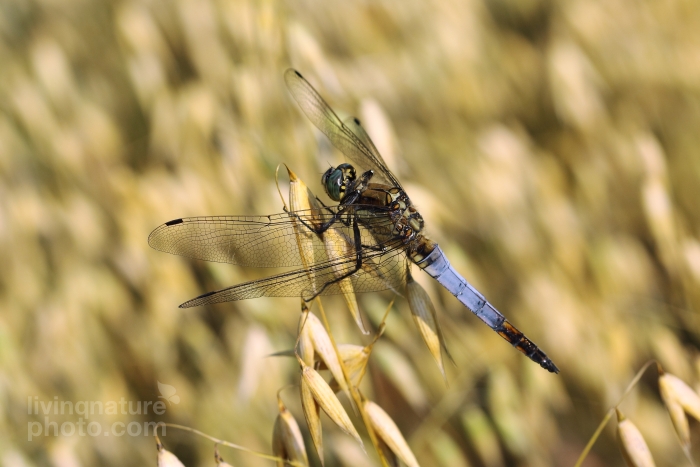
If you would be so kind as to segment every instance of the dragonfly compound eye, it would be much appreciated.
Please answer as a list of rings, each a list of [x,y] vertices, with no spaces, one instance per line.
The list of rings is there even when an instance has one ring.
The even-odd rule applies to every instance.
[[[322,177],[322,184],[328,196],[333,200],[339,202],[345,197],[347,191],[353,184],[356,178],[356,173],[354,168],[351,164],[344,163],[334,168],[332,167],[327,170]]]

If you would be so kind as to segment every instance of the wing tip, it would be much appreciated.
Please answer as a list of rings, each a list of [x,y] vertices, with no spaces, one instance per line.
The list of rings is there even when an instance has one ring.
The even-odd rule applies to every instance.
[[[149,236],[147,241],[150,247],[156,250],[161,251],[162,251],[158,246],[156,241],[158,229],[155,229]]]
[[[179,218],[167,222],[161,225],[155,229],[149,234],[148,241],[149,246],[159,251],[168,252],[159,242],[160,237],[159,235],[164,228],[184,223],[184,218]]]
[[[200,303],[200,300],[215,294],[218,292],[216,291],[211,291],[196,297],[183,303],[178,307],[181,308],[188,308],[201,305],[205,303]]]
[[[296,75],[298,77],[302,79],[305,79],[300,72],[295,69],[290,67],[290,68],[287,69],[284,74],[285,77],[288,77],[292,75]]]

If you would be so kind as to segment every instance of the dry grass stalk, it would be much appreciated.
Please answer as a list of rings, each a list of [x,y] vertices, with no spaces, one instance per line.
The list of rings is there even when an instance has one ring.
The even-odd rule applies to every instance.
[[[574,465],[574,467],[581,467],[591,449],[612,416],[618,409],[617,408],[636,385],[649,367],[656,363],[655,360],[650,360],[643,365],[626,388],[619,401],[614,408],[609,409],[603,419],[599,424],[596,430],[589,440],[587,444]]]
[[[626,463],[630,467],[656,467],[650,451],[642,435],[634,424],[630,420],[626,419],[619,409],[616,409],[618,423],[617,430],[619,446]]]
[[[303,181],[297,177],[295,173],[285,165],[287,169],[290,181],[289,193],[290,215],[294,223],[294,231],[296,235],[297,244],[302,262],[305,269],[309,270],[309,279],[311,284],[315,287],[315,279],[310,269],[314,264],[315,260],[315,256],[314,243],[317,235],[301,222],[302,220],[308,224],[314,226],[318,225],[318,218],[317,214],[321,208],[313,194]],[[291,214],[297,212],[306,212],[311,214],[305,216],[301,219],[295,215]]]
[[[171,423],[159,423],[163,427],[168,427],[189,432],[209,440],[215,443],[215,458],[219,463],[224,462],[222,466],[228,466],[221,457],[218,452],[218,445],[225,446],[244,452],[251,454],[259,458],[277,462],[285,461],[285,459],[267,453],[256,451],[228,441],[214,437],[206,433],[188,426]],[[286,464],[295,467],[304,467],[309,465],[303,462],[287,459]],[[157,435],[155,435],[158,449],[162,450],[162,445]],[[167,465],[173,465],[178,466],[183,464],[164,464]]]
[[[350,344],[338,344],[338,350],[351,382],[355,386],[359,385],[365,373],[371,350],[372,344],[365,346]]]
[[[374,345],[383,334],[385,325],[384,320],[393,305],[393,299],[388,307],[383,320],[379,327],[379,331],[375,336],[372,342],[365,346],[350,344],[341,344],[337,345],[337,350],[339,354],[347,376],[355,390],[362,380],[366,371],[368,362]]]
[[[312,216],[305,216],[303,220],[308,224],[314,226],[320,225],[320,218],[318,214],[322,209],[313,193],[307,186],[288,166],[287,168],[290,179],[289,199],[290,205],[290,212],[309,211]],[[308,269],[315,261],[314,244],[316,234],[310,231],[308,227],[302,224],[301,220],[295,219],[295,230],[298,246],[304,267]],[[352,255],[354,249],[335,229],[330,229],[319,236],[325,246],[327,255],[329,259]],[[338,283],[350,311],[360,330],[365,334],[369,333],[365,326],[360,313],[351,278],[345,278]],[[308,277],[315,288],[316,283],[313,276]],[[346,272],[339,268],[338,273],[340,275]]]
[[[349,345],[337,346],[331,333],[327,335],[336,354],[341,356],[340,364],[343,378],[346,382],[350,380],[349,374],[356,375],[357,381],[360,381],[365,370],[368,357],[375,342],[383,334],[384,326],[384,321],[393,304],[393,299],[387,308],[383,321],[379,327],[379,331],[372,342],[365,347]],[[322,432],[319,414],[320,405],[315,399],[307,378],[304,378],[304,371],[302,371],[301,387],[302,405],[312,438],[319,457],[323,463],[323,455]],[[377,449],[382,466],[390,466],[391,457],[384,456],[383,443],[377,437],[372,427],[368,416],[364,410],[362,403],[362,398],[356,386],[350,386],[350,396],[355,403],[364,422],[373,445]],[[320,298],[318,301],[326,330],[328,325]],[[333,382],[334,388],[327,384],[332,394],[340,388],[334,378]],[[354,371],[352,374],[345,366],[346,357]],[[304,365],[301,358],[297,355],[298,360],[302,363],[302,369],[310,368]],[[309,346],[313,348],[313,343],[309,335]],[[314,371],[324,385],[327,383]],[[360,441],[363,451],[365,446]],[[305,303],[303,303],[302,309],[305,310]],[[280,354],[289,354],[287,351]]]
[[[326,251],[329,259],[352,256],[355,254],[353,245],[352,247],[339,232],[333,229],[328,229],[322,236],[326,247]],[[337,283],[341,290],[344,298],[354,320],[363,334],[369,334],[369,330],[365,326],[360,313],[351,278],[348,277],[341,280]],[[346,273],[344,266],[338,266],[336,271],[338,275],[342,275]]]
[[[350,397],[348,386],[345,380],[339,358],[334,348],[330,338],[323,324],[314,314],[309,311],[307,307],[303,303],[302,308],[302,314],[300,319],[303,324],[302,334],[311,342],[313,349],[321,358],[343,391]],[[307,366],[312,366],[306,359],[302,357]]]
[[[374,430],[377,435],[386,445],[394,455],[410,467],[418,467],[419,465],[414,455],[397,426],[388,414],[379,406],[375,403],[369,400],[364,403],[364,409],[368,416]]]
[[[356,439],[364,449],[364,446],[358,433],[352,423],[347,413],[331,388],[319,373],[309,366],[302,365],[302,384],[307,386],[317,404],[342,431]]]
[[[307,425],[315,448],[322,465],[324,464],[324,452],[322,440],[322,427],[320,417],[320,409],[319,405],[314,398],[308,384],[303,376],[302,376],[300,384],[301,392],[301,397],[302,407]]]
[[[414,321],[421,334],[421,335],[431,354],[435,360],[444,378],[446,378],[443,359],[441,350],[444,344],[437,319],[437,314],[431,299],[421,285],[414,280],[409,271],[408,276],[408,281],[406,287],[409,306]]]
[[[364,400],[359,390],[356,386],[350,385],[350,391],[353,401],[357,408],[365,426],[373,446],[376,448],[382,467],[389,467],[391,459],[385,456],[381,441],[375,432],[368,414],[364,409]],[[378,331],[372,343],[367,346],[368,353],[379,338],[383,335],[385,328],[385,321],[394,304],[393,298],[386,309],[382,320],[378,328]],[[318,299],[319,308],[321,312],[321,316],[327,329],[329,329],[328,321],[321,301],[322,300]],[[340,352],[332,334],[328,334],[338,354]],[[341,363],[346,380],[349,380],[348,376],[348,372],[343,363]],[[361,444],[363,451],[365,446]]]

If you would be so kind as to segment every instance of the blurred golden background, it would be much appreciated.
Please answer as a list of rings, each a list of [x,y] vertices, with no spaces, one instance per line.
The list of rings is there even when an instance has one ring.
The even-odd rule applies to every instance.
[[[28,427],[46,420],[32,401],[159,401],[159,382],[175,388],[179,403],[170,398],[164,415],[121,413],[89,417],[103,425],[160,420],[185,424],[252,449],[269,452],[278,388],[299,382],[295,361],[265,356],[294,346],[299,299],[261,299],[182,311],[177,305],[195,296],[270,272],[191,261],[149,249],[147,235],[160,223],[183,216],[275,213],[283,210],[274,181],[276,165],[286,163],[319,195],[321,172],[343,158],[301,113],[284,86],[283,71],[290,66],[301,71],[341,116],[358,115],[425,218],[428,235],[438,241],[455,267],[559,366],[561,374],[552,376],[515,351],[423,273],[413,271],[436,303],[455,365],[448,364],[446,384],[412,323],[405,298],[399,297],[370,363],[365,391],[397,421],[422,466],[572,466],[602,417],[645,361],[657,357],[667,370],[694,385],[700,380],[699,335],[700,265],[700,4],[696,1],[475,0],[346,2],[209,0],[84,1],[4,0],[0,5],[0,464],[9,466],[155,465],[154,441],[150,436],[36,436],[29,442]],[[686,465],[651,370],[621,407],[643,433],[659,466]],[[214,465],[212,442],[170,428],[162,442],[188,466]],[[325,429],[326,466],[379,465],[330,423]],[[341,299],[324,300],[339,342],[364,343]],[[610,423],[584,466],[623,465]],[[390,292],[360,296],[361,307],[375,326],[392,297]],[[235,466],[273,465],[250,455],[221,447],[222,457]],[[303,427],[296,387],[281,395]],[[50,422],[76,422],[78,414],[49,414]]]

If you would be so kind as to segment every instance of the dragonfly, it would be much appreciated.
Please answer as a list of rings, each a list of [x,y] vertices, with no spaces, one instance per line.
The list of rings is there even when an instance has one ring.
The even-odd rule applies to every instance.
[[[370,292],[390,289],[396,291],[407,283],[411,263],[415,264],[444,287],[475,315],[514,347],[549,372],[558,373],[558,368],[542,350],[513,325],[473,286],[455,270],[440,247],[423,233],[425,222],[396,177],[389,169],[359,120],[353,117],[342,121],[314,88],[298,71],[289,68],[284,76],[287,87],[305,115],[350,161],[328,169],[321,177],[321,184],[334,205],[316,205],[310,210],[291,211],[261,216],[215,216],[179,218],[160,225],[149,236],[149,245],[157,250],[195,259],[254,267],[297,267],[291,271],[206,293],[180,304],[184,308],[262,297],[300,297],[307,302],[318,296],[346,293],[341,283],[351,281],[355,292]],[[299,246],[300,228],[305,232],[309,244],[305,253]]]

